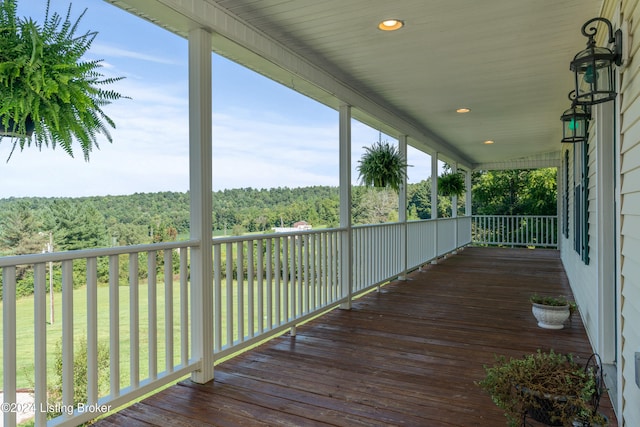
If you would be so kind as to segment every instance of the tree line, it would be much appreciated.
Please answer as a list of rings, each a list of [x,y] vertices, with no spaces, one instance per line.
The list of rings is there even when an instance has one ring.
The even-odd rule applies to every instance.
[[[73,198],[49,198],[37,197],[0,199],[0,256],[43,252],[52,236],[54,249],[58,251],[170,241],[188,237],[190,220],[188,192],[160,192],[115,196],[100,196]],[[299,188],[256,189],[252,188],[230,189],[214,192],[212,216],[213,228],[216,235],[238,235],[249,232],[268,232],[274,227],[289,226],[298,221],[306,221],[316,227],[337,227],[339,223],[339,188],[330,186],[312,186]],[[556,215],[556,169],[531,170],[479,172],[473,174],[472,205],[474,214],[512,215]],[[393,191],[354,186],[352,193],[353,224],[366,224],[396,221],[398,217],[397,194]],[[407,215],[410,220],[431,218],[431,179],[407,185]],[[451,216],[451,198],[439,197],[438,217]],[[462,213],[464,199],[460,198],[456,208]]]
[[[33,197],[0,199],[0,256],[40,253],[47,250],[60,251],[172,241],[189,238],[189,192],[160,192],[156,193],[136,193],[131,195],[70,198],[53,198]],[[310,186],[312,187],[259,189],[247,188],[217,191],[213,195],[212,221],[215,236],[270,232],[273,227],[291,226],[298,221],[306,221],[316,228],[335,227],[339,226],[339,188],[328,186]],[[541,215],[556,215],[556,169],[540,169],[528,171],[477,172],[473,175],[472,204],[474,214],[514,215],[518,214]],[[398,200],[396,191],[358,186],[352,188],[352,220],[355,225],[398,221]],[[431,219],[431,179],[407,185],[407,216],[409,220]],[[17,272],[20,284],[19,295],[32,293],[32,270],[23,267]],[[438,197],[438,217],[451,217],[451,198]],[[83,283],[84,267],[74,265],[74,275],[78,277],[77,283]],[[99,275],[108,276],[108,265],[99,263]],[[464,210],[464,197],[460,197],[456,207],[461,215]],[[140,260],[140,276],[146,276],[146,260]],[[162,259],[158,258],[158,268],[162,268]]]

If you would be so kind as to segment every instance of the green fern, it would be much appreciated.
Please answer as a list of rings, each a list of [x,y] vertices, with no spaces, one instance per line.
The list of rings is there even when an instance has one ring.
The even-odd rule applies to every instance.
[[[11,134],[20,136],[12,136],[13,147],[9,158],[17,147],[24,148],[33,144],[36,148],[49,147],[55,149],[58,145],[73,158],[73,141],[79,143],[86,161],[94,147],[99,148],[97,136],[101,134],[112,143],[109,128],[115,128],[115,124],[101,108],[123,97],[119,92],[101,88],[119,81],[124,77],[106,78],[98,71],[102,65],[100,60],[87,61],[83,60],[97,34],[91,31],[77,36],[78,25],[87,10],[82,12],[75,21],[71,21],[71,4],[64,19],[58,13],[49,11],[50,1],[47,1],[44,23],[40,25],[29,18],[18,18],[16,14],[17,0],[3,0],[0,6],[0,125]],[[25,136],[28,120],[32,120],[35,126],[34,135],[30,137]]]
[[[381,187],[379,188],[389,187],[397,192],[407,176],[406,171],[407,164],[397,148],[388,142],[379,142],[373,143],[372,147],[362,147],[366,150],[361,159],[357,168],[359,175],[359,180],[366,186]]]
[[[459,173],[448,173],[442,175],[438,177],[438,191],[441,195],[446,197],[457,196],[461,196],[465,191],[465,185],[464,176]]]

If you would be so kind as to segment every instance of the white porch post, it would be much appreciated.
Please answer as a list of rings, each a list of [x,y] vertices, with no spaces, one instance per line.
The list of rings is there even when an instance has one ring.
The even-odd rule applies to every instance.
[[[459,226],[457,218],[457,212],[458,196],[454,194],[451,198],[451,217],[455,219],[454,234],[454,249],[453,254],[457,254],[458,238],[459,231],[458,230],[458,226]],[[457,163],[458,162],[454,162],[451,167],[454,174],[458,172]]]
[[[402,273],[398,278],[401,280],[406,280],[406,275],[408,263],[407,254],[407,189],[406,166],[405,169],[405,176],[399,190],[398,203],[398,213],[399,215],[398,220],[402,225],[401,230],[400,243],[401,257],[403,269]],[[400,154],[406,163],[407,161],[407,135],[400,135],[398,139],[399,149]]]
[[[431,219],[437,220],[438,216],[438,185],[437,181],[438,175],[438,152],[434,152],[431,156]],[[436,222],[433,242],[435,258],[433,259],[432,264],[437,264],[438,255],[438,227]]]
[[[438,173],[438,152],[434,152],[431,156],[431,219],[438,219],[438,197],[437,199],[438,189],[437,181]]]
[[[191,379],[198,383],[206,383],[214,378],[213,333],[213,281],[212,242],[212,135],[211,34],[203,29],[197,28],[189,32],[189,152],[190,174],[190,238],[200,241],[200,247],[192,250],[190,271],[192,323],[191,331],[192,339],[192,358],[200,360],[201,368],[193,373]]]
[[[339,108],[339,177],[340,199],[340,227],[346,229],[343,233],[341,243],[341,257],[340,261],[341,269],[341,283],[342,297],[347,300],[339,306],[342,309],[351,309],[351,302],[353,290],[353,252],[351,200],[351,105],[342,104]]]
[[[472,216],[472,170],[466,170],[465,177],[465,216]]]
[[[457,218],[457,210],[458,196],[453,194],[451,202],[452,206],[452,218]],[[458,162],[454,162],[451,166],[452,170],[450,171],[454,174],[458,172],[457,163]]]

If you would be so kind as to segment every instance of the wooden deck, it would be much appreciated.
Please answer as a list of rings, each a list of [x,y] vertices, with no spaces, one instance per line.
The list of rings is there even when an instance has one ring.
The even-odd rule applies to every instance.
[[[556,250],[468,248],[421,272],[413,272],[406,281],[392,283],[355,301],[352,310],[336,310],[297,329],[297,337],[285,335],[218,366],[215,381],[201,386],[186,380],[98,422],[99,426],[210,426],[388,426],[392,425],[450,427],[482,426],[493,427],[507,425],[503,414],[473,382],[483,377],[483,364],[493,364],[495,354],[518,356],[541,349],[551,349],[587,357],[591,352],[579,315],[564,330],[552,331],[537,328],[527,297],[533,293],[567,295],[571,293]],[[613,426],[618,426],[606,395],[601,406]]]

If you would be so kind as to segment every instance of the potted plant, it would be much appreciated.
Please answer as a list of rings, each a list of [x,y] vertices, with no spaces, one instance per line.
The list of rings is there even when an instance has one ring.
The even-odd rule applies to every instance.
[[[504,411],[509,426],[527,425],[526,418],[532,418],[547,425],[558,426],[587,426],[606,425],[607,419],[598,412],[599,401],[604,389],[602,374],[597,355],[593,354],[585,364],[578,363],[573,355],[540,351],[518,358],[496,357],[496,363],[492,366],[484,366],[486,376],[476,384],[489,393],[494,403]]]
[[[446,173],[438,177],[438,191],[441,195],[446,197],[457,196],[461,196],[465,191],[465,185],[464,176],[460,173]]]
[[[123,78],[121,77],[105,77],[98,71],[101,66],[101,60],[88,60],[83,58],[98,33],[92,32],[77,35],[79,23],[86,10],[75,21],[71,21],[71,4],[64,19],[56,12],[50,14],[47,0],[44,22],[40,25],[30,18],[17,17],[17,0],[4,0],[0,4],[0,135],[12,137],[13,146],[10,156],[18,145],[21,149],[32,144],[41,149],[43,145],[54,147],[59,146],[73,157],[72,141],[77,140],[87,161],[93,146],[98,147],[97,134],[103,134],[111,143],[111,138],[108,127],[115,127],[114,122],[103,112],[102,107],[123,96],[117,92],[102,88]]]
[[[384,142],[378,141],[370,147],[362,147],[366,150],[361,159],[357,168],[360,181],[366,186],[381,187],[379,188],[389,187],[397,192],[406,177],[406,170],[407,164],[397,148],[386,141]]]
[[[576,307],[575,304],[562,297],[543,296],[535,294],[530,297],[532,305],[532,312],[537,321],[539,327],[547,329],[563,329],[565,320],[569,319]]]

